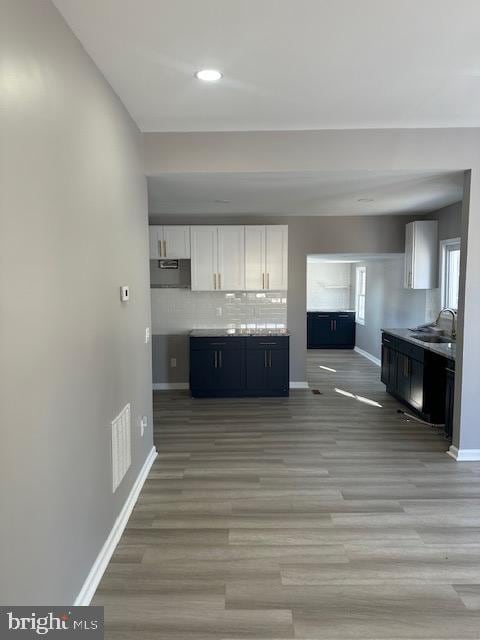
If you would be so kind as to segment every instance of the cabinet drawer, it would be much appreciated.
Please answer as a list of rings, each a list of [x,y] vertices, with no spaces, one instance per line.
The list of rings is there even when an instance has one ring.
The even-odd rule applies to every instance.
[[[400,339],[397,339],[397,347],[396,347],[399,352],[404,354],[419,362],[424,362],[425,354],[425,350],[421,347]]]
[[[276,349],[288,349],[289,345],[289,336],[266,336],[264,337],[253,337],[247,338],[246,343],[247,349],[267,349],[271,350]]]
[[[382,333],[382,344],[384,344],[388,347],[392,349],[396,349],[397,345],[397,339],[393,336],[387,333]]]
[[[230,337],[224,338],[220,337],[216,338],[190,337],[190,346],[192,350],[196,350],[211,349],[236,350],[245,348],[245,338],[241,337]]]

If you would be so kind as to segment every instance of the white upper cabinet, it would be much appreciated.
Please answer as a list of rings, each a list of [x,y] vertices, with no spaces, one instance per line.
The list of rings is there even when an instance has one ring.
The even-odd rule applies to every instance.
[[[266,263],[265,259],[266,241],[266,226],[249,225],[245,227],[245,288],[248,290],[263,290],[266,286]]]
[[[287,290],[288,268],[288,227],[284,225],[261,226],[257,225],[240,226],[232,225],[220,226],[194,226],[190,227],[191,243],[192,290],[201,291],[232,291],[249,290],[253,291],[272,290],[282,291]]]
[[[220,290],[245,290],[245,226],[219,226],[217,230],[218,236],[218,277],[217,288]]]
[[[183,225],[171,225],[161,226],[155,225],[149,227],[150,239],[150,259],[160,259],[164,258],[177,259],[190,259],[190,227]]]
[[[210,291],[217,290],[218,270],[218,235],[216,226],[205,226],[193,226],[190,228],[191,248],[191,286],[193,291]]]
[[[438,221],[416,221],[406,225],[405,246],[405,288],[414,289],[435,289],[438,285]]]
[[[183,225],[169,225],[163,227],[164,257],[174,259],[188,259],[191,257],[190,244],[190,227]]]
[[[162,257],[161,254],[163,237],[163,228],[159,226],[149,226],[149,251],[150,259],[159,259]],[[159,230],[162,231],[162,233],[160,236]]]
[[[288,225],[273,225],[266,227],[266,288],[273,290],[287,290],[288,286]]]
[[[245,227],[246,290],[287,290],[288,286],[288,225],[257,226],[253,225]]]

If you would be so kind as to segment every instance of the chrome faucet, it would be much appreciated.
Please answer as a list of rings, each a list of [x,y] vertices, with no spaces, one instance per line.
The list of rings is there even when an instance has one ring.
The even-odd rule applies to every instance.
[[[437,317],[435,324],[439,325],[438,324],[440,318],[444,312],[449,312],[452,316],[452,326],[451,335],[452,339],[456,339],[456,326],[457,312],[454,310],[450,308],[446,307],[441,310]]]

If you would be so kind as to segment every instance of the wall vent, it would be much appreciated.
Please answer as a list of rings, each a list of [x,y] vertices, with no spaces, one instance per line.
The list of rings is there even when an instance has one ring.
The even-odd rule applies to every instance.
[[[131,429],[130,404],[127,404],[118,416],[112,422],[112,491],[115,492],[122,480],[131,464]]]

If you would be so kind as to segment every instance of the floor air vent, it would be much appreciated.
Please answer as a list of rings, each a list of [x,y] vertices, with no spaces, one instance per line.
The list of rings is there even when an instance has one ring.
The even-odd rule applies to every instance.
[[[118,416],[112,422],[112,489],[114,493],[117,489],[131,464],[131,429],[130,404],[127,404]]]

